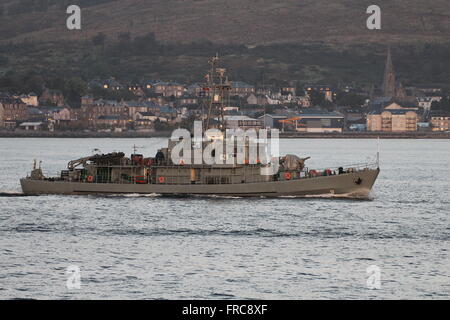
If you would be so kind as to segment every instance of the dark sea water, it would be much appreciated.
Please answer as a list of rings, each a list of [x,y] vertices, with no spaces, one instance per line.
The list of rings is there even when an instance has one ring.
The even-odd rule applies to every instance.
[[[166,139],[0,139],[0,298],[69,299],[374,299],[449,299],[450,292],[450,140],[381,140],[381,173],[374,187],[371,201],[318,198],[260,198],[252,199],[205,197],[201,198],[166,198],[155,195],[141,196],[20,196],[19,178],[30,172],[33,158],[43,160],[44,171],[53,174],[66,167],[69,160],[90,154],[95,147],[103,152],[120,151],[131,153],[133,144],[144,147],[140,152],[152,156]],[[307,166],[321,168],[363,162],[375,156],[376,140],[311,140],[294,139],[281,141],[281,153],[292,153],[312,157]],[[367,268],[373,265],[380,267],[381,288],[369,290]],[[80,289],[67,289],[68,266],[77,266],[80,270]]]

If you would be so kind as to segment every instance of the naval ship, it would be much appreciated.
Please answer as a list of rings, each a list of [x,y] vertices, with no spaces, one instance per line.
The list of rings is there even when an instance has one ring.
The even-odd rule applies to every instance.
[[[256,146],[257,156],[252,156],[252,142],[250,136],[226,135],[225,107],[229,102],[231,83],[225,75],[226,70],[219,67],[219,59],[216,55],[209,61],[211,67],[206,77],[206,82],[203,89],[206,96],[207,113],[203,112],[202,125],[205,129],[200,138],[190,140],[192,136],[173,136],[169,139],[167,147],[159,149],[153,157],[145,157],[136,151],[128,157],[122,152],[114,152],[106,154],[97,154],[70,161],[66,170],[62,170],[59,176],[51,177],[45,176],[40,165],[36,167],[36,161],[30,175],[20,180],[23,192],[30,195],[47,194],[82,195],[87,194],[155,194],[169,196],[195,196],[274,197],[331,196],[357,198],[367,198],[380,172],[378,157],[375,163],[322,169],[310,169],[305,165],[309,157],[303,158],[293,155],[278,156],[274,157],[270,154],[264,157],[264,153],[269,149],[267,139]],[[202,157],[209,146],[218,142],[219,147],[211,150],[210,157],[219,161],[212,162]],[[225,147],[230,140],[234,143],[232,148]],[[186,149],[179,152],[181,142]],[[215,154],[220,149],[220,158]]]

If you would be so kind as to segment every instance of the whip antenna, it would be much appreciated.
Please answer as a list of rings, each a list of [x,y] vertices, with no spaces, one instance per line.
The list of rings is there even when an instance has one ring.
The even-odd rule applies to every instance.
[[[376,161],[378,169],[380,166],[380,138],[378,135],[377,140],[377,159]]]

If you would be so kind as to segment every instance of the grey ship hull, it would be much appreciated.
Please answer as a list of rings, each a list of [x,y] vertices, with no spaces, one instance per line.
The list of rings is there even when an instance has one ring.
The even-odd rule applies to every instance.
[[[196,184],[188,185],[182,184],[178,185],[164,184],[128,184],[72,182],[37,180],[26,178],[20,180],[24,194],[62,194],[69,195],[92,194],[150,194],[173,195],[210,195],[252,197],[266,196],[270,197],[289,196],[326,195],[339,195],[351,197],[367,197],[379,173],[379,169],[368,169],[356,172],[338,175],[299,179],[298,180],[263,182],[235,184]]]

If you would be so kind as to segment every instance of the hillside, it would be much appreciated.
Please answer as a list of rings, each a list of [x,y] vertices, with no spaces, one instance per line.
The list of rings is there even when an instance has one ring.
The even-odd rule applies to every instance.
[[[450,5],[448,0],[377,0],[382,10],[382,31],[369,31],[366,27],[366,8],[373,2],[368,0],[106,0],[0,0],[0,89],[14,92],[41,91],[42,87],[63,88],[71,79],[77,84],[79,79],[85,82],[98,77],[113,77],[135,81],[142,78],[180,81],[186,83],[202,81],[209,55],[220,54],[233,79],[262,84],[289,82],[303,83],[356,84],[370,87],[381,83],[387,46],[391,46],[397,75],[404,85],[431,84],[447,86],[450,75]],[[69,31],[66,27],[66,5],[78,3],[82,9],[82,31]]]
[[[450,40],[450,5],[448,0],[380,0],[376,2],[382,8],[382,31],[369,31],[366,27],[366,8],[374,1],[362,0],[203,0],[58,0],[3,0],[4,3],[0,13],[4,15],[0,23],[1,40],[55,40],[81,38],[89,38],[101,31],[111,37],[123,32],[129,32],[134,35],[142,35],[152,31],[159,40],[175,42],[187,42],[204,39],[217,43],[234,43],[238,44],[299,43],[305,41],[322,41],[339,44],[352,44],[364,42],[387,43],[400,43],[422,41],[436,41],[441,42]],[[65,10],[67,3],[78,3],[82,8],[82,32],[69,32],[65,27],[66,14]]]

